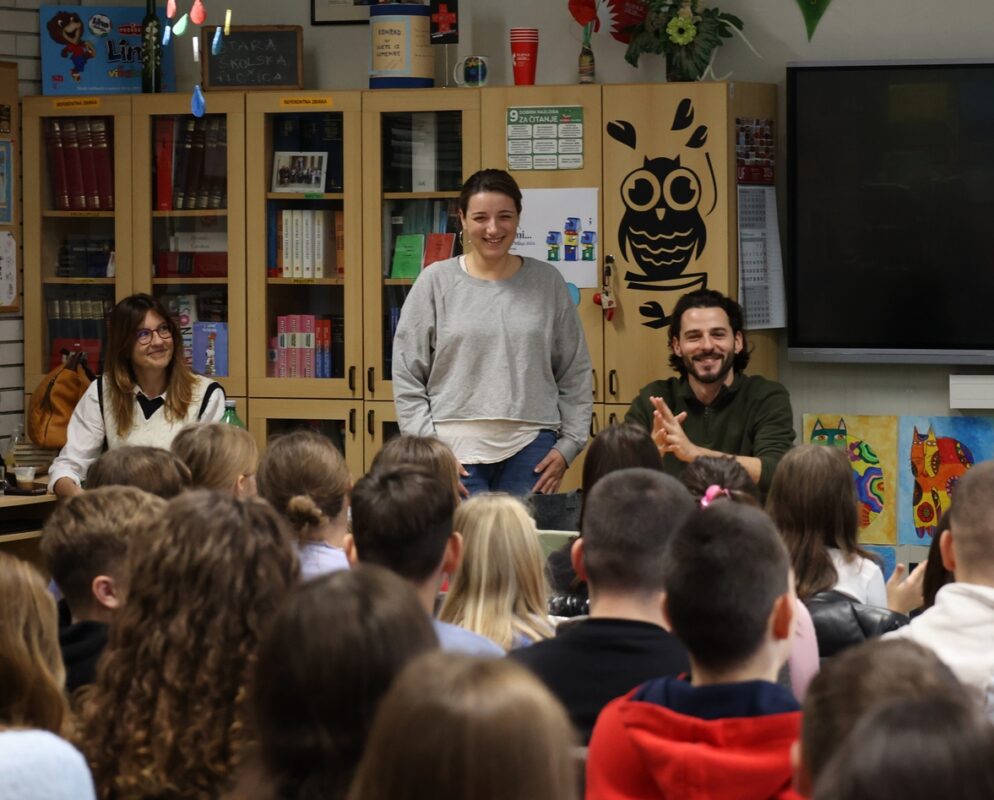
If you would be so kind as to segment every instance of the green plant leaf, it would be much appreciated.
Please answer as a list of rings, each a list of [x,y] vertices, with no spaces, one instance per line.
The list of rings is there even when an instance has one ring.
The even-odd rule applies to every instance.
[[[805,20],[808,39],[810,42],[820,21],[832,0],[796,0]]]

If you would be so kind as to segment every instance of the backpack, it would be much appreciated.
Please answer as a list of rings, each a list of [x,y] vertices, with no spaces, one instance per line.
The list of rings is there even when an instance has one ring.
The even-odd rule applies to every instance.
[[[64,447],[67,439],[67,427],[77,404],[95,377],[87,365],[85,353],[63,350],[64,362],[47,374],[31,394],[27,424],[27,431],[31,441],[40,447],[54,449]]]

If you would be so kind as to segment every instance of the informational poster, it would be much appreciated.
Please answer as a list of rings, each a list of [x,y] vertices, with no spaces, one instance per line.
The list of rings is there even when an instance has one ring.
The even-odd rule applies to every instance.
[[[598,203],[598,187],[559,189],[524,189],[519,229],[511,253],[522,256],[528,256],[550,263],[558,269],[566,281],[580,288],[594,288],[598,287],[597,258],[599,236]]]
[[[17,247],[13,234],[9,232],[0,232],[0,310],[14,310],[18,308],[19,304],[17,281]]]
[[[738,190],[739,267],[739,295],[744,309],[746,329],[753,330],[785,327],[786,322],[785,297],[775,190],[773,186],[739,185]]]
[[[579,106],[528,106],[524,107],[508,107],[506,117],[506,149],[508,170],[570,170],[583,168],[583,137],[584,131],[583,108]]]

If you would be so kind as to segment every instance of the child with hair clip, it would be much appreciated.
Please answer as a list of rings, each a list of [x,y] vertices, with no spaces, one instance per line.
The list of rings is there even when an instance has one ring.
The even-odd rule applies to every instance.
[[[439,615],[439,619],[473,631],[494,641],[506,650],[522,647],[552,636],[554,631],[546,613],[548,591],[543,569],[542,554],[533,520],[520,500],[504,494],[481,494],[467,500],[456,509],[453,526],[463,537],[463,558],[453,578]]]
[[[56,604],[41,575],[28,563],[8,554],[0,552],[0,671],[0,726],[38,728],[62,735],[69,726],[69,708],[64,694],[65,672],[59,646]]]
[[[306,581],[324,574],[350,568],[342,545],[348,530],[349,496],[352,486],[350,473],[341,454],[328,438],[312,431],[298,430],[271,440],[258,468],[257,479],[259,493],[287,520],[294,531],[302,580]]]
[[[349,800],[438,800],[442,798],[465,798],[469,800],[509,800],[528,797],[544,800],[576,800],[578,764],[574,750],[575,736],[564,710],[543,685],[524,668],[507,660],[487,660],[441,651],[419,657],[405,668],[380,705],[354,784],[348,796]]]
[[[190,469],[193,487],[231,493],[240,498],[253,496],[257,493],[256,472],[259,459],[257,444],[252,436],[243,428],[222,423],[201,423],[184,427],[172,440],[171,449]]]

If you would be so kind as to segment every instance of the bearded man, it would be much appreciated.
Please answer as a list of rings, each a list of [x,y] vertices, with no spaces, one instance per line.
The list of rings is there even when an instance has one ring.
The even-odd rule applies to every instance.
[[[631,404],[624,420],[640,425],[650,431],[663,457],[665,471],[678,478],[685,465],[702,456],[734,456],[765,494],[781,456],[791,447],[795,437],[789,394],[781,384],[761,377],[742,374],[750,359],[740,304],[714,290],[702,289],[683,295],[675,305],[670,326],[670,364],[680,377],[654,381],[643,388]]]

